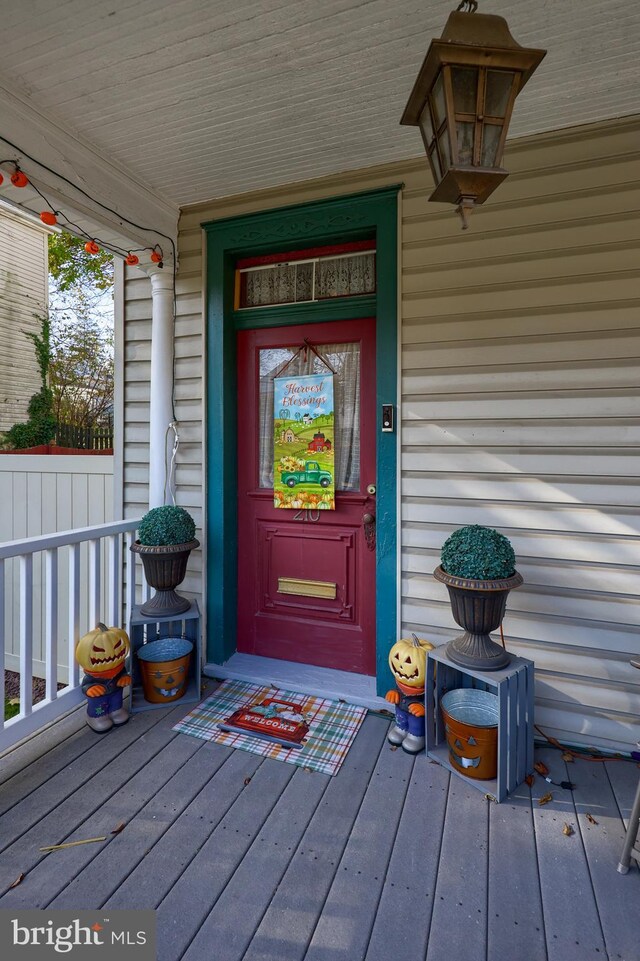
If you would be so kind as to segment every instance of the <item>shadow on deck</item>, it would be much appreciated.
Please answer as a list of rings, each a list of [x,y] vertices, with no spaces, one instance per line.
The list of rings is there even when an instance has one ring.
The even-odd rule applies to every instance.
[[[166,711],[136,714],[126,726],[99,737],[83,725],[56,744],[42,736],[39,756],[21,769],[21,749],[3,761],[0,790],[0,908],[156,908],[160,961],[207,959],[214,961],[556,961],[639,961],[637,911],[640,900],[640,872],[635,867],[624,877],[615,872],[639,772],[635,763],[564,763],[558,751],[537,751],[559,780],[569,777],[578,785],[574,794],[537,779],[531,791],[525,786],[499,806],[422,755],[414,759],[386,744],[387,720],[368,714],[339,774],[333,778],[172,732],[172,725],[188,711],[186,704]],[[42,854],[40,846],[105,834],[108,841]],[[537,798],[551,790],[554,799],[542,808]],[[574,828],[573,836],[562,834],[565,822]],[[118,834],[109,833],[122,821],[127,826]],[[21,884],[8,888],[22,874]]]

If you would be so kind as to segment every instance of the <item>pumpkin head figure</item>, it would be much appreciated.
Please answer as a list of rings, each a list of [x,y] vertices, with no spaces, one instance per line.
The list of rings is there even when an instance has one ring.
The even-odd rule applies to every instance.
[[[122,668],[129,651],[129,638],[124,630],[114,627],[109,628],[100,622],[97,627],[83,636],[79,641],[76,647],[75,656],[77,662],[90,676],[98,675],[102,678],[114,677]]]
[[[413,633],[411,638],[400,639],[391,649],[389,656],[389,665],[398,688],[406,695],[416,695],[425,691],[426,659],[427,651],[434,649],[434,645],[427,641],[419,638]]]

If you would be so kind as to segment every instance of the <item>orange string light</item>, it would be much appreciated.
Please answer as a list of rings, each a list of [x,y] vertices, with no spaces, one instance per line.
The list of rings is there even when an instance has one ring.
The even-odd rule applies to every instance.
[[[30,183],[27,177],[18,167],[11,176],[11,182],[15,187],[22,188],[26,187]]]
[[[35,190],[46,203],[51,203],[48,199],[19,167],[17,161],[0,161],[12,163],[15,168],[9,179],[14,187],[23,188],[30,186]],[[58,226],[58,216],[62,216],[64,220],[82,234],[81,228],[74,224],[66,215],[59,211],[45,210],[39,213],[40,220],[46,225],[51,227]],[[127,265],[136,266],[140,264],[139,256],[131,251],[125,252],[104,243],[105,249],[123,256]],[[157,244],[153,247],[140,248],[141,252],[150,252],[150,259],[152,263],[163,266],[163,251]],[[100,252],[100,246],[95,239],[89,238],[83,247],[88,254],[95,255]],[[0,171],[0,186],[4,183],[4,176]]]

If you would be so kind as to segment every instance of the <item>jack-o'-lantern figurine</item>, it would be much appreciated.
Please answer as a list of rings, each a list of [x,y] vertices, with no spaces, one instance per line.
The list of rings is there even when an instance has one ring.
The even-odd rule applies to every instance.
[[[129,652],[129,639],[125,631],[115,627],[109,628],[100,622],[97,627],[82,637],[76,645],[75,659],[85,672],[81,687],[87,698],[87,724],[95,731],[101,733],[127,722],[129,718],[129,711],[123,704],[123,688],[131,684],[131,678],[125,670],[125,660]]]
[[[425,748],[425,714],[424,699],[427,651],[434,649],[434,645],[412,633],[411,639],[403,638],[392,646],[389,656],[389,664],[398,689],[387,691],[386,700],[395,705],[396,720],[387,737],[391,744],[402,747],[407,753],[416,754]]]

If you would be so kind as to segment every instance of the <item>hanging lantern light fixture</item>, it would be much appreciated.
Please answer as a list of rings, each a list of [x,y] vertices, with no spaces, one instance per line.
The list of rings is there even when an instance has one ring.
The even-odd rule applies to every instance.
[[[545,50],[521,47],[511,36],[507,23],[501,16],[477,14],[477,0],[465,0],[450,14],[441,38],[432,40],[401,120],[401,124],[420,127],[436,188],[428,200],[455,204],[465,230],[468,226],[468,217],[476,205],[481,205],[509,174],[500,165],[515,99],[546,54]]]

